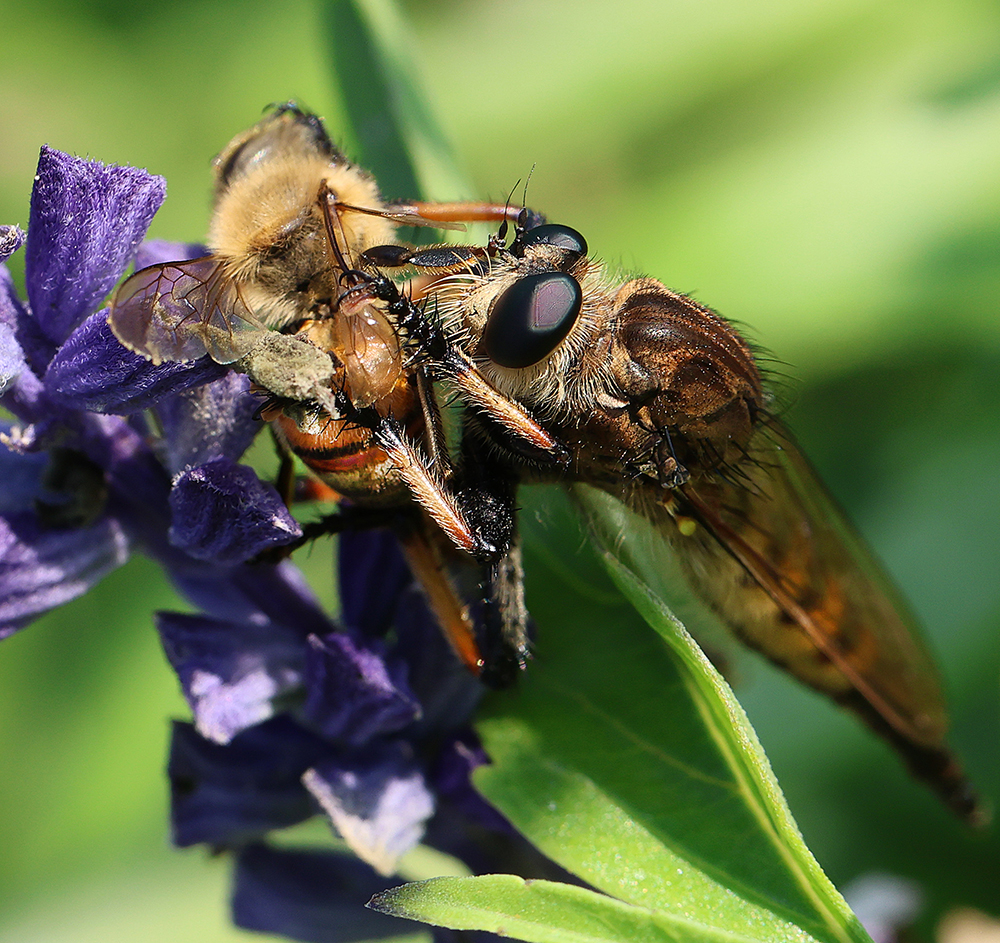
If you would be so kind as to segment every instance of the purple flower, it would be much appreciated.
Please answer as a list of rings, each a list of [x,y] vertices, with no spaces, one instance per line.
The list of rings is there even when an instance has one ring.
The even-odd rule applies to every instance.
[[[0,229],[1,262],[25,241],[27,303],[18,298],[5,265],[0,268],[0,401],[20,422],[3,430],[3,472],[21,485],[6,496],[0,520],[0,638],[13,633],[46,610],[77,596],[125,561],[131,548],[139,547],[159,560],[180,585],[190,576],[197,582],[211,576],[196,561],[222,565],[293,538],[299,529],[272,492],[235,462],[256,431],[244,378],[234,378],[212,363],[153,365],[121,347],[107,328],[106,311],[91,313],[125,271],[166,191],[162,179],[133,168],[110,167],[43,148],[33,191],[27,239],[14,226]],[[98,415],[93,409],[136,412],[173,393],[162,413],[170,428],[165,464],[149,445],[149,432],[141,416]],[[257,498],[257,522],[223,512],[244,499],[248,487]],[[211,493],[190,487],[189,481],[207,478],[214,471]],[[187,249],[160,247],[166,255],[183,254]]]
[[[26,266],[27,304],[19,300],[5,266],[0,266],[0,403],[22,422],[4,429],[1,459],[6,476],[21,483],[5,500],[0,525],[0,638],[12,633],[48,609],[82,593],[125,560],[133,537],[117,512],[115,495],[109,490],[108,473],[132,462],[142,428],[86,414],[60,400],[45,382],[45,371],[60,345],[113,286],[133,254],[164,194],[164,181],[139,170],[106,167],[46,149],[42,151],[31,204]],[[18,230],[6,226],[0,238],[3,261],[25,241]]]
[[[175,723],[169,765],[174,841],[232,851],[236,859],[234,918],[242,926],[316,941],[399,934],[402,924],[362,909],[412,847],[423,839],[481,870],[505,870],[535,860],[539,877],[552,870],[471,787],[469,773],[486,758],[467,725],[481,690],[444,642],[390,532],[347,533],[340,538],[341,621],[325,613],[300,572],[288,561],[273,566],[247,563],[263,550],[287,543],[302,532],[272,487],[239,461],[260,426],[246,378],[208,360],[154,365],[121,346],[108,330],[106,309],[95,311],[131,262],[143,265],[204,254],[199,247],[140,242],[165,193],[162,179],[132,168],[110,167],[43,148],[33,193],[27,238],[15,227],[0,227],[0,402],[18,421],[2,428],[0,516],[0,638],[18,630],[41,613],[88,590],[136,549],[155,559],[198,612],[156,614],[162,644],[192,711],[194,723]],[[352,854],[270,847],[268,834],[323,813]],[[3,262],[25,243],[27,302],[18,298]]]

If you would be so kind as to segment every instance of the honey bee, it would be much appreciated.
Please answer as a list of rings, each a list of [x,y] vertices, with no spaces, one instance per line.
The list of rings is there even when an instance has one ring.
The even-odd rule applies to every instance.
[[[693,589],[740,639],[804,682],[857,714],[900,753],[915,775],[928,783],[957,813],[975,821],[979,813],[973,792],[946,741],[947,719],[938,676],[911,614],[775,413],[753,351],[731,324],[710,309],[648,277],[617,279],[589,254],[584,236],[569,227],[547,224],[528,229],[520,225],[510,246],[494,238],[488,252],[435,284],[434,298],[440,322],[475,365],[477,380],[526,410],[569,452],[569,463],[529,461],[486,409],[468,416],[468,430],[525,481],[581,482],[603,489],[654,523],[676,551]],[[424,260],[419,249],[406,259],[419,267]]]
[[[341,497],[394,522],[417,577],[424,583],[431,605],[464,664],[478,673],[484,665],[468,612],[444,574],[440,536],[484,564],[496,559],[509,542],[509,511],[499,506],[486,518],[474,500],[475,527],[452,486],[454,476],[427,366],[405,349],[407,342],[433,346],[443,356],[454,348],[444,333],[420,316],[413,300],[363,260],[366,248],[393,243],[398,223],[448,228],[458,222],[504,219],[513,213],[508,206],[488,203],[384,203],[373,179],[336,150],[320,119],[289,103],[278,107],[255,126],[235,137],[214,161],[215,195],[206,257],[155,265],[135,273],[120,286],[112,301],[108,324],[121,344],[155,362],[192,360],[204,356],[243,371],[270,398],[262,411],[284,451],[295,454]],[[544,450],[555,447],[550,435],[511,403],[520,428]],[[416,333],[411,342],[401,328],[403,320]]]

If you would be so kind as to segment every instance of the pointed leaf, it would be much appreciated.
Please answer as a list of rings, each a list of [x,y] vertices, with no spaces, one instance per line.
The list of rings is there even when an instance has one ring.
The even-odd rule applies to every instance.
[[[822,940],[867,939],[857,922],[802,843],[751,728],[724,681],[659,601],[610,555],[606,561],[648,620],[671,639],[669,645],[648,629],[601,574],[596,557],[576,536],[560,544],[528,527],[534,539],[528,548],[529,606],[538,624],[537,655],[516,695],[495,698],[493,715],[478,726],[494,765],[477,770],[474,782],[495,805],[546,854],[593,886],[623,900],[695,920],[730,934],[763,933],[766,939],[798,939],[803,934]],[[526,495],[530,522],[532,505],[546,520],[567,513],[565,501],[555,490]],[[649,540],[641,530],[618,532],[616,547]]]
[[[771,938],[752,931],[745,934],[727,933],[685,918],[634,906],[580,887],[542,880],[527,880],[511,875],[491,875],[476,877],[444,877],[393,888],[375,895],[367,906],[377,911],[459,930],[484,930],[506,937],[538,943],[614,943],[625,940],[637,943],[748,943]]]

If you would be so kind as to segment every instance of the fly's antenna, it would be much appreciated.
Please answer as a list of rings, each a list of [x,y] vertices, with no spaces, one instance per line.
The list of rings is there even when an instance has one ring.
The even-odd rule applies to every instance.
[[[536,168],[537,164],[533,163],[531,168],[525,180],[522,196],[522,216],[526,215],[527,209],[527,192],[530,181]],[[520,224],[520,218],[519,220],[519,226]]]
[[[495,235],[490,237],[487,248],[487,252],[491,257],[498,251],[506,248],[506,240],[508,228],[508,221],[507,217],[513,195],[520,184],[520,178],[511,189],[505,202],[505,210],[504,217]]]

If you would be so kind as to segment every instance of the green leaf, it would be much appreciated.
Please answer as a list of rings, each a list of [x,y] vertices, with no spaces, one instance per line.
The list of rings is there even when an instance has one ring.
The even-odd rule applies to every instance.
[[[387,0],[332,0],[323,7],[332,48],[335,77],[360,148],[359,160],[375,177],[383,194],[393,199],[415,199],[425,192],[457,199],[467,188],[460,174],[455,170],[453,154],[421,89],[416,67],[411,57],[406,28],[395,5]]]
[[[671,941],[690,943],[735,943],[762,939],[758,934],[744,935],[723,932],[680,916],[637,907],[580,887],[543,880],[526,880],[510,874],[466,878],[440,878],[390,889],[374,897],[368,906],[383,913],[460,930],[485,930],[502,936],[538,943],[596,943],[627,940],[633,943],[657,943]]]
[[[866,935],[803,844],[751,728],[724,681],[648,587],[618,560],[656,546],[640,520],[614,521],[616,556],[605,551],[600,561],[570,525],[540,530],[530,519],[570,518],[566,500],[555,488],[526,493],[528,601],[538,627],[537,654],[516,694],[496,696],[479,728],[494,764],[476,772],[476,786],[542,851],[593,886],[624,901],[693,921],[719,932],[770,940],[866,940]],[[625,593],[660,634],[654,634],[631,607],[618,598],[600,571],[600,562],[609,567]],[[604,499],[594,499],[598,513]]]

